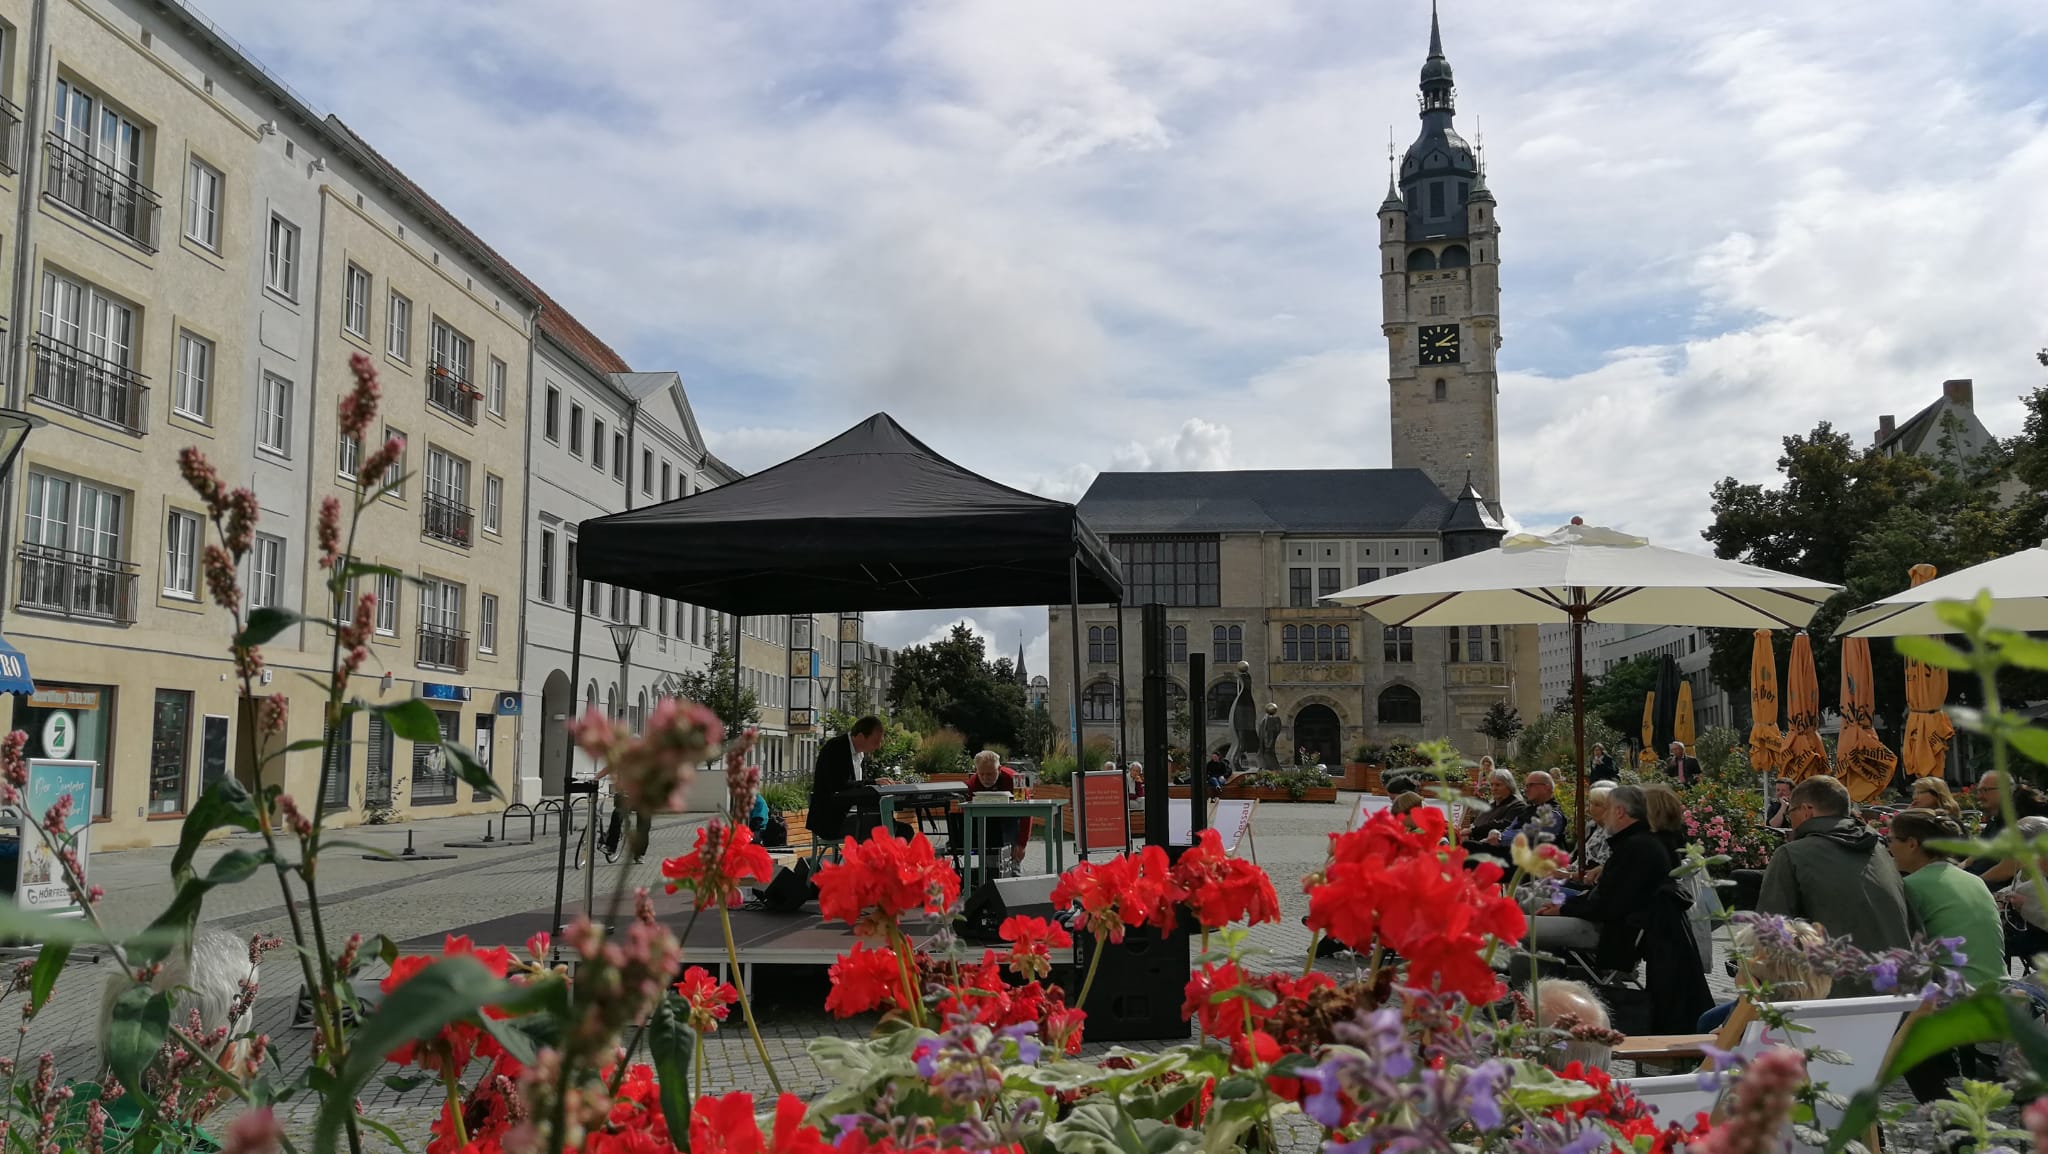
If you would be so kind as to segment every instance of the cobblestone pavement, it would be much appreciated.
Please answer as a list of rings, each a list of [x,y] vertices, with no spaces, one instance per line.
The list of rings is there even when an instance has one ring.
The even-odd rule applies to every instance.
[[[322,857],[320,883],[331,943],[355,933],[385,933],[396,940],[444,931],[500,915],[549,907],[554,897],[557,851],[555,839],[443,850],[444,843],[481,837],[484,818],[454,818],[338,831]],[[1300,968],[1309,945],[1301,878],[1322,863],[1328,834],[1340,828],[1351,809],[1347,794],[1335,805],[1262,805],[1253,823],[1250,849],[1272,878],[1282,901],[1283,920],[1250,931],[1256,966]],[[755,993],[768,1056],[787,1090],[809,1096],[822,1086],[805,1046],[815,1037],[865,1035],[871,1020],[837,1021],[822,1012],[823,975],[761,968]],[[94,1043],[99,988],[109,975],[106,965],[75,960],[60,982],[53,1002],[27,1029],[24,1054],[54,1050],[63,1077],[93,1077],[99,1061]],[[169,849],[148,849],[96,855],[91,864],[93,880],[105,888],[104,915],[117,930],[143,926],[170,901]],[[296,961],[281,951],[265,961],[255,1021],[270,1036],[286,1069],[300,1069],[309,1058],[312,1033],[289,1027],[300,980]],[[209,894],[204,921],[240,934],[271,933],[290,938],[289,919],[273,874]],[[747,1089],[761,1097],[771,1088],[738,1020],[706,1042],[709,1090]],[[366,1110],[420,1148],[438,1104],[427,1090],[403,1096],[373,1080],[362,1098]],[[599,863],[595,882],[602,896],[624,868],[633,885],[659,885],[659,859],[684,852],[700,819],[681,817],[658,823],[644,865]],[[451,852],[453,859],[395,863],[364,860],[366,848],[393,854],[409,841],[421,852]],[[1297,1116],[1282,1136],[1285,1149],[1313,1150],[1315,1129]],[[246,848],[254,837],[239,835],[202,851],[200,869],[229,848]],[[295,1103],[286,1116],[293,1131],[309,1130],[313,1103]],[[1718,964],[1710,976],[1719,996],[1733,997],[1728,980]],[[1909,1149],[1927,1149],[1924,1133],[1901,1133]],[[1335,973],[1346,973],[1354,963],[1335,958],[1319,964]],[[580,896],[583,873],[569,872],[570,900]],[[209,1126],[218,1133],[229,1117],[223,1112]]]

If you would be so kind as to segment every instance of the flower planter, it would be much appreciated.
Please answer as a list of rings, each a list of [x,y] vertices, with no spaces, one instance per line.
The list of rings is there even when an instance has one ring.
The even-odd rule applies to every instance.
[[[1344,772],[1339,784],[1345,790],[1375,793],[1383,792],[1381,767],[1377,764],[1359,763],[1354,762],[1344,765]]]

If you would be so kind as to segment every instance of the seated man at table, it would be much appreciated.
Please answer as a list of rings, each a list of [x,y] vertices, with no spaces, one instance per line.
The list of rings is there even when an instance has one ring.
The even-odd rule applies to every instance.
[[[852,829],[847,820],[850,810],[865,797],[872,798],[873,772],[866,764],[866,758],[880,748],[885,736],[884,724],[876,716],[861,717],[847,733],[829,739],[820,746],[815,765],[805,825],[817,839],[838,841]],[[909,836],[900,827],[898,835]]]
[[[1014,876],[1023,858],[1029,831],[1029,819],[993,818],[984,821],[977,841],[984,855],[995,864],[1000,876]],[[999,756],[993,751],[984,750],[976,754],[966,785],[970,797],[986,793],[1006,793],[1014,797],[1019,795],[1021,783],[1015,771],[1000,764]],[[949,836],[956,851],[964,848],[964,820],[961,814],[948,814]]]

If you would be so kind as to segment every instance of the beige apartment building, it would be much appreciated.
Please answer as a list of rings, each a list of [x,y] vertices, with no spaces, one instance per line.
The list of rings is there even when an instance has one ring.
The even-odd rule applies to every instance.
[[[379,364],[385,399],[380,431],[405,438],[407,483],[366,515],[357,553],[404,575],[374,579],[388,600],[359,690],[375,701],[424,696],[442,712],[444,735],[479,748],[509,786],[517,736],[498,710],[517,711],[525,418],[534,302],[495,254],[338,123],[320,115],[180,4],[100,0],[0,0],[0,258],[7,403],[43,418],[5,482],[0,528],[4,631],[27,655],[39,693],[10,701],[11,724],[30,732],[32,754],[95,760],[94,845],[103,848],[176,841],[182,816],[207,785],[230,772],[249,778],[256,756],[227,657],[228,615],[208,604],[199,560],[209,532],[176,463],[185,445],[202,446],[228,482],[256,488],[263,520],[242,580],[250,601],[325,616],[333,611],[314,552],[312,520],[323,496],[352,496],[342,475],[361,448],[338,443],[334,413],[356,351]],[[353,822],[369,807],[416,814],[489,809],[455,784],[433,748],[394,740],[379,722],[359,716],[326,804]],[[327,668],[328,632],[304,626],[264,647],[272,668],[265,690],[290,698],[289,741],[317,735],[321,696],[296,673]],[[318,793],[317,754],[291,754],[284,784],[303,801]]]

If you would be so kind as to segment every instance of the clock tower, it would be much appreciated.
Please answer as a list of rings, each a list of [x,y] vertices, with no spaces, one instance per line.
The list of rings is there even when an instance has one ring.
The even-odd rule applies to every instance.
[[[1469,478],[1498,517],[1500,510],[1496,353],[1499,343],[1498,229],[1494,203],[1477,154],[1453,129],[1455,88],[1433,6],[1429,53],[1420,75],[1420,133],[1391,173],[1387,196],[1378,210],[1384,333],[1389,343],[1392,465],[1423,469],[1448,496],[1460,494]]]

